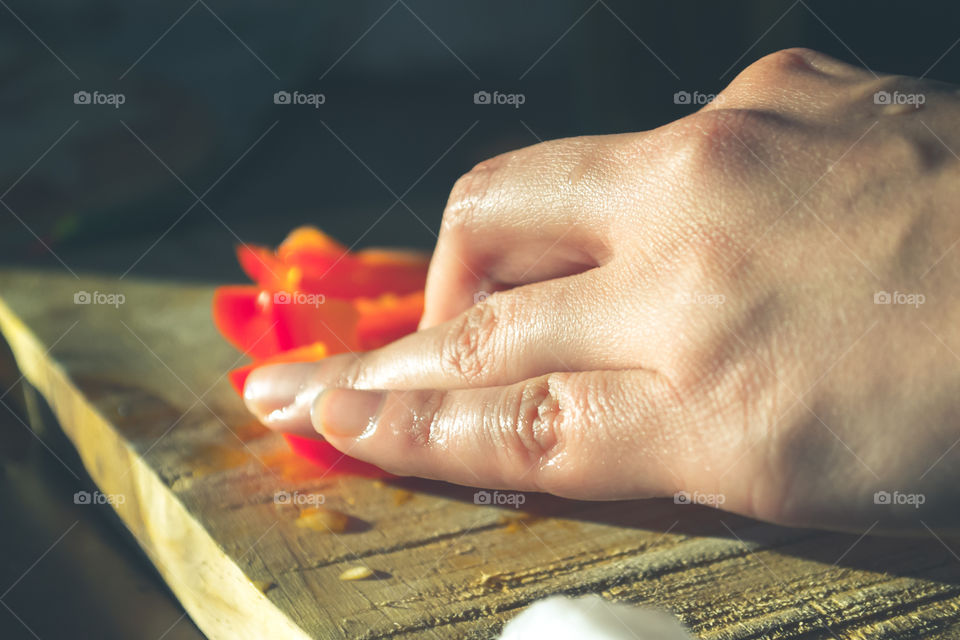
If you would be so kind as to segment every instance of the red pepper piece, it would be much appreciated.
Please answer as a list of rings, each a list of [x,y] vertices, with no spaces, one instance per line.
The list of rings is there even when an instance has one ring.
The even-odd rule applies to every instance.
[[[254,358],[264,358],[273,355],[281,350],[274,320],[263,308],[261,291],[257,286],[237,285],[217,287],[213,299],[213,320],[220,333],[235,347]]]
[[[424,296],[422,290],[414,293],[399,297],[389,294],[373,300],[359,299],[355,301],[359,314],[359,318],[356,331],[360,349],[367,350],[378,348],[416,330],[423,312]]]
[[[409,251],[371,249],[350,253],[347,248],[315,228],[304,227],[292,231],[276,251],[257,245],[238,246],[237,255],[243,271],[257,284],[253,286],[226,286],[218,288],[214,295],[213,314],[216,326],[229,342],[254,358],[256,362],[230,372],[230,381],[240,396],[248,375],[256,367],[279,362],[315,361],[332,354],[380,347],[415,330],[423,310],[423,291],[429,259],[425,254]],[[323,440],[284,435],[293,450],[328,471],[346,472],[376,477],[388,475],[376,467],[344,455]]]
[[[288,434],[284,434],[284,437],[293,451],[300,456],[309,460],[329,473],[346,473],[374,478],[388,477],[392,475],[373,465],[348,456],[338,450],[326,441]]]

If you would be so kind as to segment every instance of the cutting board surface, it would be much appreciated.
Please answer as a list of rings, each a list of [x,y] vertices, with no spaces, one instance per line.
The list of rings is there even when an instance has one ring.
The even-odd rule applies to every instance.
[[[44,395],[102,493],[123,498],[114,508],[201,629],[211,638],[488,638],[531,601],[552,593],[599,593],[610,598],[669,609],[704,638],[960,638],[960,560],[942,539],[895,540],[774,527],[704,508],[656,501],[586,503],[527,493],[521,510],[474,504],[474,489],[411,479],[384,482],[319,470],[291,455],[283,441],[249,417],[224,375],[245,361],[217,335],[209,316],[212,287],[20,271],[0,271],[0,327],[25,377]],[[321,506],[350,516],[344,530],[311,513]],[[366,580],[341,580],[342,572],[364,566],[374,573]],[[91,304],[75,304],[77,292],[90,293]],[[123,304],[107,304],[109,294],[123,294]]]

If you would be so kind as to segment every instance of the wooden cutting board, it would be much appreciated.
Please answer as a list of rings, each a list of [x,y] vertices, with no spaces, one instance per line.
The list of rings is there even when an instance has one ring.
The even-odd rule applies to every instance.
[[[212,287],[4,270],[0,274],[0,326],[24,375],[46,398],[101,492],[124,499],[115,509],[200,628],[212,638],[489,638],[533,600],[554,593],[599,593],[609,598],[669,609],[704,638],[960,638],[960,545],[930,536],[910,541],[862,537],[774,527],[704,508],[658,500],[587,504],[528,493],[522,510],[473,504],[473,489],[415,480],[388,482],[324,473],[290,455],[283,441],[251,419],[227,383],[224,373],[241,363],[237,353],[219,338],[209,318]],[[323,497],[325,507],[350,515],[346,531],[331,532],[306,511]],[[352,567],[367,567],[375,573],[368,580],[344,581],[339,576]],[[104,304],[103,294],[123,294],[123,304]],[[91,293],[92,304],[74,304],[80,291]]]

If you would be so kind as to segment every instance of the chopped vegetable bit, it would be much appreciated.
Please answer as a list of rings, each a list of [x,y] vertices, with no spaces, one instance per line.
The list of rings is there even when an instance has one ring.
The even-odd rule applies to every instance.
[[[374,575],[374,573],[369,567],[361,566],[357,566],[346,570],[340,574],[339,579],[345,581],[362,580],[370,577]]]
[[[394,505],[399,506],[404,504],[410,501],[414,496],[413,492],[403,489],[396,489],[393,494],[393,501]]]
[[[305,528],[320,532],[342,533],[347,529],[349,522],[349,516],[337,511],[320,507],[310,507],[302,510],[295,523],[297,527]]]
[[[243,270],[255,284],[222,286],[215,291],[213,301],[213,322],[227,341],[254,359],[253,363],[231,372],[230,381],[241,395],[246,378],[254,368],[270,363],[315,361],[336,353],[375,349],[416,330],[423,308],[423,292],[429,259],[427,254],[403,250],[369,249],[354,252],[313,227],[301,227],[293,231],[275,251],[266,247],[245,244],[237,248],[237,256]],[[293,451],[326,470],[378,477],[389,475],[373,466],[345,456],[324,440],[286,435],[286,440]]]

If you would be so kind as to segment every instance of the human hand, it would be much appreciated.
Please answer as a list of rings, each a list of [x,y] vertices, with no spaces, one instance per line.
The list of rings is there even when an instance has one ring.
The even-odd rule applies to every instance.
[[[960,183],[960,93],[934,82],[873,74],[811,51],[789,50],[765,57],[747,68],[713,102],[694,114],[649,132],[555,140],[504,154],[479,165],[455,183],[429,273],[422,330],[374,352],[334,356],[317,363],[267,366],[252,373],[244,392],[247,405],[270,428],[325,438],[342,451],[393,472],[477,486],[539,491],[586,500],[676,495],[710,496],[726,510],[784,524],[858,528],[880,519],[885,528],[956,525],[960,423],[960,248],[960,216],[955,215]]]

